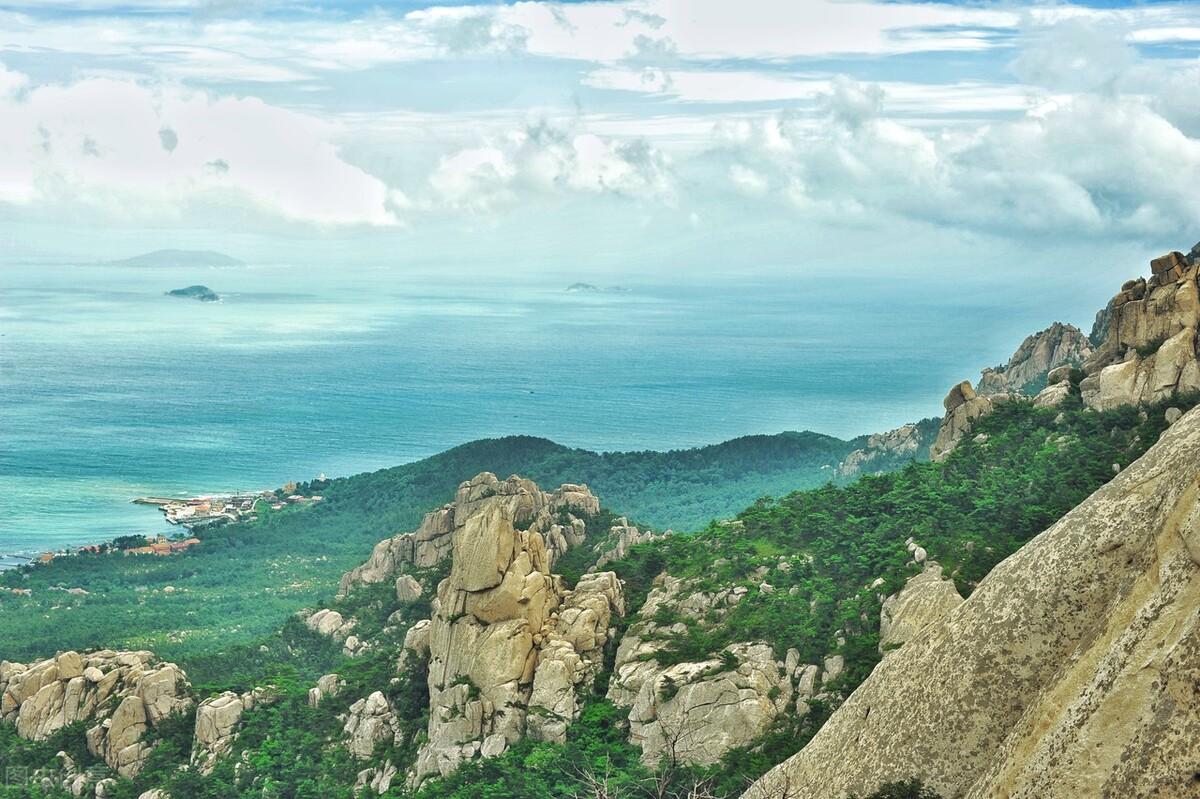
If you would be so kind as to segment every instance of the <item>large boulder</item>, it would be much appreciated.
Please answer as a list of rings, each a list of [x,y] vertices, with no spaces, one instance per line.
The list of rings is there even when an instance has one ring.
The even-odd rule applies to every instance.
[[[946,412],[939,429],[937,437],[930,450],[931,459],[935,461],[944,460],[970,430],[975,420],[992,412],[997,398],[981,396],[976,393],[968,381],[962,381],[951,389],[944,400]]]
[[[839,799],[849,794],[867,795],[887,782],[917,778],[942,795],[967,799],[1057,797],[1195,797],[1197,764],[1200,760],[1200,702],[1195,701],[1200,667],[1200,409],[1178,420],[1142,458],[994,569],[963,604],[918,631],[897,651],[885,659],[799,754],[774,769],[745,794],[752,799],[786,796]]]
[[[377,691],[351,705],[344,727],[348,750],[354,757],[362,760],[369,759],[373,754],[377,744],[393,739],[399,728],[393,711],[386,697],[381,692]]]
[[[195,724],[192,762],[203,774],[211,773],[217,759],[231,751],[246,704],[238,694],[227,691],[216,697],[205,699],[197,708]]]

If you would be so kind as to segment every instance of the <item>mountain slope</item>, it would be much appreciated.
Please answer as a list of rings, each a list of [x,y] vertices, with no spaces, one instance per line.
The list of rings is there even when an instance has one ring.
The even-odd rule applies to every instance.
[[[1195,766],[1200,755],[1200,705],[1193,694],[1200,670],[1200,414],[1192,410],[1131,467],[993,570],[966,602],[922,630],[876,669],[800,754],[771,773],[745,795],[753,799],[801,796],[817,799],[871,791],[888,781],[917,777],[946,796],[982,797],[1195,796],[1200,786]]]

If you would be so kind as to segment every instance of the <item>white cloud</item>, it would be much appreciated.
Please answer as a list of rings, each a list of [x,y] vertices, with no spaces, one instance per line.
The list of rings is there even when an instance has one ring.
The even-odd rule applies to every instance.
[[[1029,231],[1132,235],[1180,233],[1200,219],[1200,141],[1192,140],[1140,100],[1077,96],[1031,112],[1019,120],[986,125],[965,131],[928,132],[882,116],[871,87],[844,82],[828,99],[828,118],[818,122],[782,117],[769,124],[722,128],[726,155],[739,167],[772,177],[775,195],[808,213],[867,218],[879,213],[992,231]],[[744,173],[731,170],[731,185],[746,192]],[[762,193],[758,183],[747,193]]]
[[[94,77],[70,83],[40,85],[0,98],[0,200],[21,204],[69,204],[118,218],[146,218],[183,213],[193,202],[232,205],[234,213],[253,212],[319,224],[392,224],[397,221],[390,206],[394,198],[382,182],[340,159],[333,142],[340,131],[330,123],[251,98],[220,97],[168,85],[151,87],[130,81]]]
[[[455,207],[487,209],[512,203],[521,198],[565,193],[606,194],[670,201],[674,191],[673,179],[668,161],[662,153],[640,139],[622,140],[602,137],[590,131],[568,129],[544,122],[528,125],[485,146],[462,149],[441,159],[429,181],[440,201]]]

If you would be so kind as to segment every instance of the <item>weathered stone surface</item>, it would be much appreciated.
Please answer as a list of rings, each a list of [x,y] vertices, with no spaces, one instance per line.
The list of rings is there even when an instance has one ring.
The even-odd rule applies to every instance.
[[[336,611],[328,609],[320,609],[303,620],[308,628],[321,635],[327,636],[339,642],[344,642],[350,635],[356,625],[356,620],[343,618],[342,614]]]
[[[597,544],[598,559],[588,571],[599,571],[609,563],[624,558],[632,547],[663,537],[667,533],[657,534],[649,530],[642,530],[630,524],[626,518],[621,517],[611,529],[606,540]]]
[[[964,601],[951,580],[943,579],[941,566],[931,560],[921,573],[909,579],[903,589],[886,599],[881,609],[880,626],[880,651],[886,653],[910,639],[923,627],[940,619]]]
[[[1066,400],[1071,395],[1071,387],[1069,383],[1063,382],[1059,382],[1048,386],[1040,391],[1036,396],[1034,400],[1035,407],[1044,408],[1056,407]]]
[[[936,439],[930,450],[932,460],[937,461],[944,460],[953,450],[970,429],[974,420],[991,412],[996,398],[977,396],[969,382],[963,381],[952,388],[943,402],[947,412],[942,422]]]
[[[618,705],[631,706],[636,700],[645,682],[655,678],[662,670],[653,657],[664,645],[663,632],[654,620],[661,609],[668,609],[695,621],[718,621],[749,592],[744,586],[729,587],[715,592],[696,590],[692,583],[662,573],[656,579],[635,621],[628,629],[619,642],[607,698]]]
[[[713,591],[699,590],[696,583],[660,574],[637,617],[620,641],[607,696],[616,704],[630,707],[630,741],[641,746],[646,763],[657,763],[666,751],[686,763],[712,763],[731,748],[743,745],[759,735],[781,713],[792,707],[795,681],[806,672],[795,654],[791,661],[777,662],[768,645],[750,642],[727,646],[721,657],[663,667],[654,658],[671,636],[684,631],[682,625],[661,628],[654,620],[663,611],[706,627],[717,624],[750,593],[744,585],[734,585]],[[813,694],[811,681],[806,699]],[[819,670],[814,665],[812,679]]]
[[[405,574],[398,577],[395,583],[395,588],[397,600],[401,602],[410,602],[414,601],[420,597],[423,591],[423,587],[420,582],[410,575]]]
[[[461,484],[452,502],[426,515],[418,530],[378,542],[368,561],[342,576],[338,594],[344,595],[357,586],[377,583],[396,578],[408,569],[433,566],[449,556],[458,534],[468,521],[486,507],[499,506],[516,529],[534,531],[543,536],[551,564],[570,546],[575,546],[582,542],[585,529],[584,522],[572,514],[593,515],[599,512],[599,501],[584,485],[564,484],[552,492],[543,492],[532,481],[514,476],[500,482],[494,474],[485,472]],[[565,514],[569,524],[559,524],[560,515]]]
[[[986,797],[1194,797],[1196,763],[1200,761],[1200,702],[1195,701],[1195,686],[1200,683],[1200,477],[1200,409],[1186,414],[1143,456],[1062,519],[996,567],[958,608],[920,629],[899,650],[885,659],[801,752],[768,774],[745,795],[754,799],[787,795],[819,799],[868,794],[889,781],[918,777],[942,795],[978,799]]]
[[[217,759],[231,751],[245,706],[242,697],[235,693],[226,691],[219,696],[204,700],[197,708],[192,757],[192,764],[197,766],[201,773],[211,773]]]
[[[660,672],[651,680],[644,682],[630,711],[630,740],[643,749],[642,760],[654,766],[665,757],[674,757],[681,763],[707,765],[715,762],[730,749],[748,744],[763,734],[779,714],[785,712],[792,701],[793,688],[784,665],[776,661],[768,644],[735,644],[723,650],[726,657],[695,663],[676,664]]]
[[[97,723],[87,733],[89,748],[124,776],[132,776],[140,769],[149,746],[138,742],[142,734],[171,714],[187,707],[191,701],[185,673],[174,664],[158,662],[152,653],[104,650],[90,653],[65,652],[34,664],[0,663],[0,718],[15,724],[18,735],[33,740],[43,740],[63,727],[80,721]]]

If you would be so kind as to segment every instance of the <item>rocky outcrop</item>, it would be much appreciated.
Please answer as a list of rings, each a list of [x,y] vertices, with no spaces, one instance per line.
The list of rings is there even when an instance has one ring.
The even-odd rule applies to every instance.
[[[377,691],[351,705],[344,727],[348,751],[356,758],[363,760],[371,758],[377,745],[393,739],[399,727],[392,709],[386,697],[381,692]]]
[[[643,749],[642,759],[649,765],[656,765],[666,757],[683,764],[708,765],[716,762],[731,749],[749,744],[765,733],[777,716],[788,710],[792,702],[793,686],[784,664],[776,661],[769,645],[744,643],[729,646],[717,657],[705,661],[681,663],[659,671],[643,682],[629,714],[630,741]]]
[[[615,632],[611,625],[615,617],[624,615],[624,591],[614,572],[584,574],[573,591],[567,592],[557,613],[552,613],[545,630],[528,704],[528,735],[538,740],[565,743],[567,727],[579,716],[581,695],[590,691],[603,665],[604,648]]]
[[[589,571],[598,571],[608,564],[624,558],[632,547],[658,539],[669,533],[656,534],[650,530],[641,530],[637,527],[630,524],[625,517],[620,517],[610,529],[609,534],[604,541],[597,544],[595,550],[598,554],[596,561]]]
[[[564,484],[553,492],[543,492],[532,481],[514,476],[502,482],[493,474],[485,472],[460,485],[452,502],[426,515],[417,530],[387,539],[376,545],[369,560],[342,576],[339,595],[345,595],[356,586],[377,583],[392,579],[410,570],[434,566],[450,555],[455,537],[471,517],[477,514],[482,507],[500,505],[517,529],[537,531],[543,538],[551,565],[569,547],[582,543],[586,523],[574,513],[593,516],[599,512],[599,500],[583,485]]]
[[[186,674],[174,664],[159,662],[152,653],[144,651],[122,652],[106,650],[91,653],[64,652],[53,658],[28,665],[6,662],[0,663],[0,718],[14,723],[19,736],[32,740],[43,740],[65,726],[78,722],[96,722],[86,733],[88,748],[124,777],[138,773],[152,746],[141,739],[167,717],[191,705]]]
[[[920,574],[910,578],[902,589],[885,600],[881,609],[879,650],[885,654],[911,639],[925,626],[939,620],[964,601],[951,580],[943,579],[941,565],[929,560]]]
[[[1001,398],[978,396],[968,381],[963,381],[952,388],[943,402],[946,413],[941,423],[937,437],[931,448],[931,458],[934,462],[943,460],[952,452],[964,435],[969,432],[975,419],[992,412],[995,403]]]
[[[1194,797],[1200,750],[1200,704],[1194,696],[1200,673],[1200,409],[1178,419],[1143,457],[992,571],[963,604],[915,633],[899,650],[885,659],[801,752],[769,773],[745,795],[754,799],[787,796],[840,799],[850,793],[869,794],[885,782],[917,777],[943,796],[966,797]]]
[[[862,474],[886,471],[910,460],[926,460],[929,456],[930,448],[936,436],[937,420],[923,420],[922,422],[906,424],[891,431],[870,435],[863,446],[850,452],[837,466],[836,473],[840,478],[847,479]]]
[[[616,704],[630,708],[630,740],[641,747],[644,762],[654,765],[665,756],[687,764],[711,764],[734,747],[746,745],[761,735],[781,713],[789,712],[795,704],[796,686],[806,672],[796,655],[791,663],[777,662],[769,645],[756,642],[735,643],[708,659],[663,666],[654,657],[675,636],[689,632],[683,620],[706,627],[717,624],[751,592],[745,585],[733,585],[713,591],[700,590],[696,583],[662,574],[656,580],[636,620],[622,638],[617,651],[607,697]],[[813,697],[818,667],[813,665],[807,691],[799,704],[807,712],[807,701]]]
[[[337,697],[345,686],[345,682],[335,673],[325,675],[318,679],[317,683],[314,687],[309,689],[307,698],[309,706],[314,708],[319,707],[322,701],[327,697]]]
[[[576,529],[570,507],[590,513],[599,507],[594,497],[579,486],[565,486],[553,495],[543,494],[531,482],[514,478],[499,485],[489,474],[461,487],[452,513],[455,523],[450,542],[451,573],[438,586],[427,633],[430,710],[426,744],[420,749],[412,779],[414,785],[431,776],[448,774],[467,759],[497,755],[525,735],[538,670],[544,666],[537,735],[557,736],[555,720],[568,724],[577,710],[572,692],[593,679],[613,613],[624,609],[620,586],[612,574],[592,574],[568,595],[559,576],[552,574],[552,539],[561,547],[582,540],[582,524]],[[477,487],[504,485],[508,488],[480,494]],[[414,652],[423,647],[424,630],[412,642]]]
[[[1151,278],[1127,281],[1098,318],[1094,335],[1104,337],[1083,367],[1087,376],[1079,386],[1086,406],[1103,410],[1127,404],[1150,403],[1170,397],[1179,392],[1200,390],[1200,362],[1197,355],[1197,335],[1200,328],[1200,290],[1197,283],[1200,272],[1200,260],[1194,249],[1187,257],[1175,251],[1151,261]]]
[[[1061,366],[1081,366],[1092,354],[1092,346],[1087,336],[1074,326],[1055,322],[1048,328],[1026,338],[1005,365],[984,369],[975,390],[981,395],[1010,394],[1036,395],[1045,385],[1048,373]]]
[[[370,648],[368,642],[360,640],[353,632],[357,624],[357,620],[353,618],[346,619],[340,612],[329,609],[322,609],[310,614],[306,611],[301,611],[299,615],[308,628],[321,635],[326,636],[343,645],[343,653],[350,657],[361,654]]]

